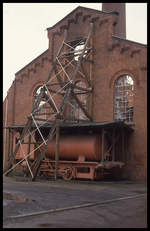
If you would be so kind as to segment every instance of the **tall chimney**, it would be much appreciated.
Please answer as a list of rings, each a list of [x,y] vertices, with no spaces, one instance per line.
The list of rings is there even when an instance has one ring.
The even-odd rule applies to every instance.
[[[115,35],[122,38],[126,38],[126,18],[125,7],[125,3],[102,3],[102,11],[109,12],[115,11],[119,13],[118,18],[118,22],[115,29]]]

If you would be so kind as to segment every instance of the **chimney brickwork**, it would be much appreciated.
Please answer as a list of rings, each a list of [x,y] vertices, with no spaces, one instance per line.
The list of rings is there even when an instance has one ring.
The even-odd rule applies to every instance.
[[[102,3],[102,11],[109,12],[115,11],[119,13],[118,16],[118,22],[115,27],[115,35],[117,36],[125,39],[126,37],[126,14],[125,3]]]

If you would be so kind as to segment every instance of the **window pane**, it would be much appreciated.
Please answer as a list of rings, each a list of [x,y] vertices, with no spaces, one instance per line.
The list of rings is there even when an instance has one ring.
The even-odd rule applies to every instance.
[[[133,100],[134,92],[134,83],[132,78],[128,75],[124,75],[122,76],[121,76],[116,80],[114,88],[114,119],[117,120],[121,120],[127,122],[132,122],[133,120],[133,112],[134,104]]]

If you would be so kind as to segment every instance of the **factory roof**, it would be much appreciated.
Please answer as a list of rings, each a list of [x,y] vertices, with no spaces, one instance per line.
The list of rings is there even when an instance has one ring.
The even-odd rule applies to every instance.
[[[49,30],[50,30],[54,28],[64,20],[70,16],[70,15],[79,10],[83,10],[82,9],[89,11],[87,12],[94,12],[100,14],[114,14],[118,15],[118,12],[114,11],[109,12],[103,11],[98,10],[94,9],[81,6],[79,6],[73,10],[63,18],[54,25],[46,29]]]

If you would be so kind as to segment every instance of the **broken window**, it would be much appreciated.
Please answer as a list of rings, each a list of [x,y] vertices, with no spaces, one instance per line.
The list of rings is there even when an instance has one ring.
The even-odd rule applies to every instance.
[[[133,101],[134,97],[134,82],[132,78],[128,75],[122,75],[115,81],[114,90],[114,119],[117,120],[121,120],[127,122],[133,122],[134,103]]]
[[[70,119],[71,121],[78,120],[86,120],[87,118],[83,111],[79,105],[73,97],[71,97],[70,112]],[[79,89],[74,89],[74,93],[75,93],[82,106],[87,110],[87,94],[83,94]],[[85,82],[81,81],[78,81],[76,84],[76,86],[84,88],[86,88],[86,86]]]
[[[81,55],[85,45],[85,39],[79,39],[81,40],[76,40],[70,43],[70,44],[73,48],[74,52],[74,60],[77,61],[79,60],[80,55]],[[87,50],[86,48],[85,53],[83,56],[83,58],[85,58],[88,52],[88,48]]]
[[[74,58],[77,62],[84,48],[84,44],[80,45],[77,45],[75,48],[75,54],[74,52],[75,57],[76,58]],[[84,57],[87,55],[85,54],[83,57]],[[84,52],[87,53],[87,51]]]

